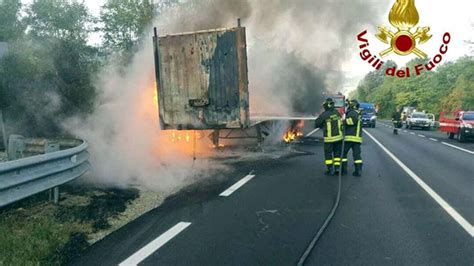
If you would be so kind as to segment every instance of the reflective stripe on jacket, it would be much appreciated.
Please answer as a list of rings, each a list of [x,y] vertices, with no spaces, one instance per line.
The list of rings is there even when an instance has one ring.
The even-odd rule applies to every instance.
[[[316,119],[315,124],[315,128],[323,128],[324,142],[328,143],[340,141],[343,139],[342,130],[342,120],[341,116],[337,110],[333,109],[324,112]]]
[[[351,142],[362,143],[362,137],[361,120],[361,116],[359,112],[355,110],[350,110],[346,113],[345,128],[345,141]]]

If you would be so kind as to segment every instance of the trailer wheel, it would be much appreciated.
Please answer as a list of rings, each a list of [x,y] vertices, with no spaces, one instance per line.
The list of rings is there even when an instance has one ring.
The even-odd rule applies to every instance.
[[[451,132],[449,133],[448,134],[448,138],[450,139],[454,139],[455,134]]]

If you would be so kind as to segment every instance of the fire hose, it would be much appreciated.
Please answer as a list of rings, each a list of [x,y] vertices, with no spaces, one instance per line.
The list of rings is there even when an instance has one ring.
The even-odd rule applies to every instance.
[[[342,166],[343,162],[341,160],[341,164],[339,165],[338,178],[338,186],[336,199],[333,206],[331,211],[323,224],[315,235],[303,254],[300,258],[297,265],[299,266],[303,266],[311,252],[312,251],[324,232],[327,228],[329,224],[332,220],[339,205],[341,194],[342,172]],[[341,150],[342,159],[344,155],[345,137],[345,126],[343,126],[343,136]]]

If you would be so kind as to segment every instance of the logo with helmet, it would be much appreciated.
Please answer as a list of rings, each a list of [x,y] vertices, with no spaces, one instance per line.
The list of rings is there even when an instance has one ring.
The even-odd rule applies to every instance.
[[[433,36],[430,32],[430,26],[418,27],[420,16],[414,0],[396,0],[390,10],[388,18],[392,27],[383,25],[378,27],[378,31],[374,36],[381,42],[389,45],[389,47],[377,54],[372,53],[369,49],[369,41],[367,35],[368,31],[366,29],[357,35],[357,40],[359,41],[360,57],[374,68],[379,71],[385,63],[381,58],[391,55],[408,56],[413,54],[419,58],[424,59],[428,58],[428,54],[419,47],[431,40]],[[448,52],[448,45],[451,40],[451,36],[448,31],[441,37],[442,43],[437,54],[427,63],[418,64],[411,69],[408,67],[401,69],[396,69],[396,67],[389,67],[385,70],[387,76],[395,76],[401,78],[408,78],[414,75],[418,76],[424,72],[433,70],[438,65],[442,62],[443,56]]]
[[[420,45],[429,41],[433,37],[429,33],[431,27],[418,27],[415,32],[413,29],[419,22],[419,14],[415,4],[415,0],[396,0],[389,14],[389,23],[398,30],[393,32],[388,26],[379,26],[379,31],[376,35],[377,38],[384,43],[389,44],[391,46],[379,54],[382,58],[393,52],[399,55],[404,56],[414,53],[418,57],[423,59],[427,57],[427,54],[418,48],[416,44]]]

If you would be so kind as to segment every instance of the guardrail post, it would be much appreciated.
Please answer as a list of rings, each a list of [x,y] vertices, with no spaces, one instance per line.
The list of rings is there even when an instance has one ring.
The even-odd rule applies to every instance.
[[[59,186],[53,188],[54,204],[58,204],[59,200]]]
[[[59,142],[55,141],[46,141],[45,145],[44,146],[44,152],[45,154],[48,153],[56,152],[60,150],[60,147]],[[59,200],[59,186],[55,187],[50,190],[50,200],[54,200],[54,204],[58,204]]]

